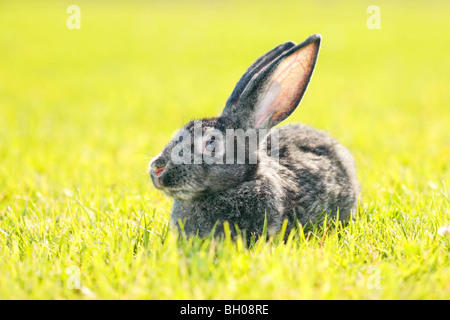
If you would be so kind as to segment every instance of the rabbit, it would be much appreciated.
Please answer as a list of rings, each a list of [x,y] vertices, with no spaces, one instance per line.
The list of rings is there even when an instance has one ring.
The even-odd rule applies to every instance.
[[[330,219],[348,220],[356,210],[359,192],[359,186],[356,175],[355,161],[349,151],[326,133],[302,124],[290,124],[273,128],[287,118],[297,108],[310,80],[316,63],[321,42],[321,36],[315,33],[301,43],[287,42],[278,46],[259,58],[247,70],[238,82],[219,116],[188,122],[149,164],[149,174],[155,187],[174,199],[170,222],[172,227],[185,234],[205,237],[211,234],[218,236],[224,235],[224,221],[228,222],[230,232],[234,238],[240,231],[248,235],[261,236],[265,230],[269,236],[274,236],[282,229],[283,223],[287,220],[286,234],[299,223],[305,226],[321,221],[326,214]],[[250,148],[244,139],[239,138],[237,132],[248,132],[252,130],[260,132],[255,148]],[[239,163],[238,152],[230,154],[225,140],[235,147],[240,147],[246,150]],[[210,162],[205,155],[214,156],[217,161]],[[225,158],[234,160],[224,163]]]

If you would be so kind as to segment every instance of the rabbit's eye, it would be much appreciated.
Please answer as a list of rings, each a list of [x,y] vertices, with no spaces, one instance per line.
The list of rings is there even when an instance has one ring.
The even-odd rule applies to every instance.
[[[217,140],[216,142],[215,137],[212,137],[211,139],[205,142],[205,145],[204,150],[210,152],[214,152],[216,150],[217,146]]]

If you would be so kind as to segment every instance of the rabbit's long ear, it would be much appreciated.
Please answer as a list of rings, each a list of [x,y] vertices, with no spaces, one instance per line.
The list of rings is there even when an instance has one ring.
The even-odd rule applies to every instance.
[[[228,103],[233,96],[233,93],[228,101],[222,115],[231,117],[240,128],[269,128],[274,126],[287,118],[297,107],[307,87],[313,72],[319,51],[321,36],[317,34],[311,36],[302,43],[290,48],[274,59],[254,72],[251,78],[242,90],[237,99],[232,99],[233,104]]]
[[[287,42],[280,45],[265,54],[259,58],[251,65],[240,79],[236,85],[232,93],[228,99],[225,108],[223,112],[226,113],[230,111],[235,107],[238,102],[241,95],[252,78],[263,68],[273,61],[282,54],[282,53],[295,46],[295,42]]]

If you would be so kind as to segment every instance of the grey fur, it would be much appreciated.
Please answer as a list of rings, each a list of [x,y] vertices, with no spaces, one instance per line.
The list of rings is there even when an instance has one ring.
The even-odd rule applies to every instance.
[[[271,130],[266,138],[259,142],[257,152],[258,164],[250,164],[174,164],[171,160],[171,153],[176,145],[192,148],[193,139],[182,139],[177,135],[150,164],[150,175],[155,186],[174,199],[171,220],[172,224],[189,235],[196,234],[202,237],[207,236],[214,229],[216,236],[224,233],[223,222],[228,220],[232,234],[236,234],[235,226],[248,235],[262,233],[266,218],[269,234],[273,235],[281,229],[284,220],[288,221],[287,231],[294,227],[297,221],[304,225],[318,222],[325,212],[331,218],[336,218],[339,211],[339,220],[348,220],[351,212],[355,212],[359,191],[354,161],[349,151],[326,133],[301,124],[290,124]],[[274,69],[284,58],[314,42],[317,48],[310,73],[306,75],[308,83],[316,60],[321,36],[313,35],[303,43],[295,46],[290,42],[278,47],[259,59],[247,70],[230,97],[221,116],[202,120],[202,129],[214,128],[225,134],[227,128],[248,128],[253,126],[252,116],[255,112],[255,104]],[[278,149],[269,142],[274,130],[278,130],[279,138]],[[296,109],[303,92],[297,100],[290,102],[290,111],[279,121],[283,120]],[[192,133],[195,127],[192,120],[182,128]],[[164,168],[158,177],[154,171],[158,168]],[[278,154],[279,158],[275,158],[273,154]]]

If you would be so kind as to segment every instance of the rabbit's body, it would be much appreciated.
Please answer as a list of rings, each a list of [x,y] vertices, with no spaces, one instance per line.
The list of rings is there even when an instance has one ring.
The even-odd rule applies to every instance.
[[[304,125],[296,124],[273,128],[289,116],[297,107],[307,87],[316,62],[321,40],[320,35],[314,35],[298,45],[292,42],[284,43],[259,58],[240,79],[228,100],[222,113],[219,117],[189,122],[150,163],[150,175],[155,186],[174,198],[171,223],[186,233],[206,236],[214,229],[216,234],[224,233],[223,222],[228,221],[231,233],[236,234],[235,226],[248,234],[261,234],[266,220],[269,236],[278,232],[287,219],[287,232],[298,222],[305,224],[319,222],[324,213],[334,219],[339,212],[339,219],[346,220],[355,209],[359,191],[353,159],[349,152],[334,139],[323,132]]]
[[[247,176],[248,180],[221,192],[205,194],[190,200],[175,199],[171,219],[172,224],[176,225],[180,222],[185,233],[206,236],[215,228],[215,234],[222,234],[224,221],[229,222],[231,233],[235,234],[235,225],[249,233],[262,234],[265,218],[267,222],[268,235],[273,235],[281,229],[284,220],[288,221],[287,228],[288,232],[294,225],[297,220],[304,225],[318,221],[325,212],[331,220],[336,217],[339,207],[339,219],[348,220],[351,211],[356,209],[358,189],[358,184],[352,156],[349,152],[326,133],[301,124],[290,124],[279,127],[279,159],[272,159],[269,148],[267,154],[264,148],[259,153],[260,161],[253,175]]]

